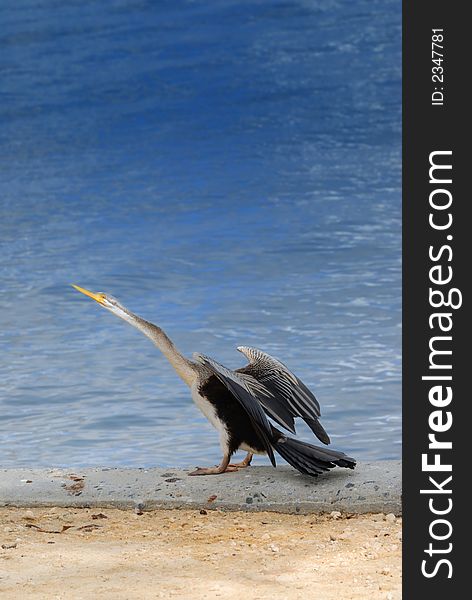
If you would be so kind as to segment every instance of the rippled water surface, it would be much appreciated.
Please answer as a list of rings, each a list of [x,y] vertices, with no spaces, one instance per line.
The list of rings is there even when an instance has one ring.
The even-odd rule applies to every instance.
[[[0,461],[4,466],[95,465],[146,466],[212,464],[220,457],[217,435],[192,403],[187,389],[147,338],[69,287],[70,282],[111,293],[132,310],[163,327],[184,353],[203,352],[233,368],[245,364],[236,345],[255,345],[283,359],[317,394],[333,445],[363,460],[400,457],[400,4],[395,1],[261,1],[163,2],[141,1],[37,2],[2,2],[0,41],[0,214],[0,353]]]

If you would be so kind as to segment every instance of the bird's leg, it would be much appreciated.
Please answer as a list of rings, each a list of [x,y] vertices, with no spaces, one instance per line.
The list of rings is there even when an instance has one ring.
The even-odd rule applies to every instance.
[[[227,466],[231,467],[244,468],[249,467],[253,458],[253,453],[249,452],[248,452],[244,460],[239,463],[232,463]]]
[[[230,454],[225,454],[219,466],[203,468],[198,468],[194,471],[191,472],[187,475],[192,476],[200,475],[219,474],[226,472],[236,471],[240,468],[229,464],[230,458]]]

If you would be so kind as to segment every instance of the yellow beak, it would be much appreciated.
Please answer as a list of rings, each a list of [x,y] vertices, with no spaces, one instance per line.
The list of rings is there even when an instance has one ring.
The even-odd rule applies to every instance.
[[[104,304],[103,299],[104,301],[104,294],[91,292],[83,288],[73,284],[71,284],[76,290],[91,298],[100,304]]]

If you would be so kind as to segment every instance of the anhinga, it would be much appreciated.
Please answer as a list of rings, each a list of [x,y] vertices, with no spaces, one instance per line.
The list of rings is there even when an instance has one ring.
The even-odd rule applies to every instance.
[[[336,466],[354,468],[356,461],[341,452],[313,445],[287,436],[269,422],[267,416],[289,431],[295,433],[294,417],[301,417],[321,442],[329,444],[329,438],[319,421],[320,407],[315,397],[299,379],[281,362],[258,349],[242,346],[237,348],[248,358],[249,364],[237,370],[230,370],[207,356],[195,352],[193,361],[184,357],[161,328],[132,313],[111,296],[103,293],[95,293],[74,285],[75,289],[91,298],[117,316],[123,319],[149,337],[167,358],[183,381],[190,387],[193,400],[210,422],[219,432],[223,458],[219,466],[195,469],[190,475],[220,474],[249,466],[254,454],[267,454],[273,466],[276,466],[274,450],[301,473],[315,476]],[[239,448],[247,451],[247,456],[240,464],[230,464],[230,458]]]

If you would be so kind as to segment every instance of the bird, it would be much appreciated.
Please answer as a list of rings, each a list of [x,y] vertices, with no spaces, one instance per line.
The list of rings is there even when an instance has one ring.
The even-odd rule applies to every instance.
[[[353,469],[357,461],[342,452],[312,444],[288,435],[275,426],[269,419],[292,434],[296,434],[295,419],[300,418],[307,424],[318,439],[327,446],[331,441],[320,422],[320,405],[313,393],[282,362],[259,349],[241,345],[236,349],[247,357],[248,365],[234,370],[230,369],[204,354],[194,352],[192,361],[181,354],[169,337],[160,327],[131,312],[112,296],[102,292],[93,292],[72,283],[76,290],[91,298],[101,306],[139,330],[152,341],[168,360],[178,375],[190,389],[193,401],[218,432],[223,458],[218,466],[198,467],[188,475],[195,476],[228,473],[249,467],[254,454],[267,455],[272,465],[276,467],[275,451],[300,473],[315,477],[337,466]],[[232,463],[231,458],[238,449],[246,451],[246,457],[240,463]]]

